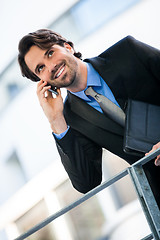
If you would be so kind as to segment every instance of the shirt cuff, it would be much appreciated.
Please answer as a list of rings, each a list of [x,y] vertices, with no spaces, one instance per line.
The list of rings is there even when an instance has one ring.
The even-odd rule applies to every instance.
[[[59,140],[63,138],[66,134],[68,131],[70,127],[69,125],[67,128],[63,133],[57,134],[53,132],[53,135]]]

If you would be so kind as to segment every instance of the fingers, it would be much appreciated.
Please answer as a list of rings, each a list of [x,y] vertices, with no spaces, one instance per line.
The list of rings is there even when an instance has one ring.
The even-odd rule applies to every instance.
[[[156,150],[159,148],[160,148],[160,142],[159,142],[153,146],[151,150],[147,153],[144,155],[147,155]]]
[[[46,81],[40,80],[37,84],[37,90],[40,89],[38,90],[42,90],[42,88],[48,83]]]
[[[159,142],[153,146],[151,150],[147,153],[144,155],[146,156],[159,148],[160,148],[160,142]],[[154,162],[156,166],[160,166],[160,155],[158,155],[155,160],[155,162]]]
[[[160,166],[160,156],[159,154],[155,160],[155,162],[154,162],[156,166]]]
[[[41,96],[42,94],[44,98],[45,96],[45,92],[52,87],[50,86],[46,86],[47,84],[46,80],[45,82],[42,80],[40,80],[37,85],[37,95],[41,94]]]
[[[54,99],[55,101],[56,99],[56,102],[60,100],[61,101],[63,101],[61,94],[61,93],[60,89],[57,89],[58,95],[53,94],[51,91],[46,91],[48,90],[52,87],[49,85],[48,85],[47,81],[40,80],[37,84],[37,94],[41,107],[44,108],[44,104],[48,103],[52,103]]]
[[[57,87],[58,96],[61,96],[61,90],[58,88]]]

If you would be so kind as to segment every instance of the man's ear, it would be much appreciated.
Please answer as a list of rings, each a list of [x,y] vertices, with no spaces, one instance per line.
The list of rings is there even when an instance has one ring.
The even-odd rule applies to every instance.
[[[64,45],[64,46],[70,53],[74,54],[74,50],[69,44],[65,42]]]

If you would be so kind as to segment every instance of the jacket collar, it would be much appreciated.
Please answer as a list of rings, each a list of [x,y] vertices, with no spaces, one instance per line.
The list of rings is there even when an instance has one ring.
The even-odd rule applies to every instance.
[[[122,109],[125,111],[127,104],[127,103],[126,99],[122,99],[119,95],[122,91],[119,90],[117,85],[114,84],[113,79],[110,78],[110,72],[112,67],[113,67],[111,59],[109,54],[106,51],[105,55],[107,55],[106,58],[104,58],[100,57],[100,56],[88,59],[86,59],[83,61],[91,63],[92,65],[95,69],[100,75],[107,84],[113,93],[116,100]],[[112,71],[113,73],[113,70]]]

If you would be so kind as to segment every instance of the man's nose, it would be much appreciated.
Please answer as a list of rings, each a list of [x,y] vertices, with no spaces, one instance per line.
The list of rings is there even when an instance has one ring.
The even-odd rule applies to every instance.
[[[48,72],[51,73],[54,69],[56,65],[57,64],[51,63],[49,63],[47,69],[48,67]]]
[[[43,73],[43,80],[46,81],[50,80],[51,78],[52,72],[54,68],[54,65],[52,64],[46,64],[45,71]]]

